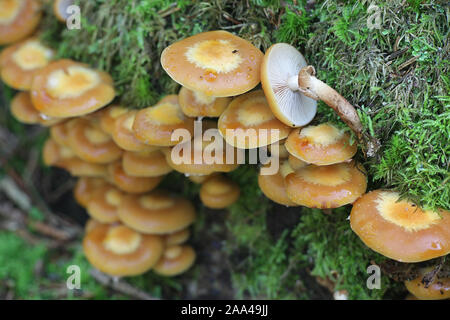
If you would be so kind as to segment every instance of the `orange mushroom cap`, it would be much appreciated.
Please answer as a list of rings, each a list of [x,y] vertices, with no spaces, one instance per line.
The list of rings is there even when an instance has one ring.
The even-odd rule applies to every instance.
[[[87,233],[83,240],[83,247],[84,253],[87,259],[93,266],[101,271],[114,276],[129,276],[140,275],[151,269],[158,261],[162,255],[163,251],[163,239],[159,236],[141,234],[123,225],[109,225],[99,224]]]
[[[168,164],[166,160],[165,154],[159,150],[153,151],[144,151],[138,152],[126,151],[123,156],[122,161],[122,165],[124,170],[127,175],[141,177],[155,177],[165,175],[173,170]]]
[[[42,5],[40,1],[32,0],[0,0],[0,45],[12,43],[23,39],[33,33],[40,21],[42,16]]]
[[[285,145],[290,154],[308,163],[319,165],[328,165],[346,161],[352,158],[355,154],[357,150],[357,143],[350,144],[350,135],[331,124],[325,123],[317,126],[310,126],[293,130],[289,135]]]
[[[74,121],[68,133],[68,138],[69,144],[75,154],[83,160],[94,163],[103,163],[105,164],[113,162],[122,157],[122,150],[117,146],[109,135],[96,126],[91,122],[87,120],[79,118]]]
[[[222,209],[227,207],[234,203],[239,199],[240,193],[240,189],[238,185],[230,179],[222,175],[217,175],[212,177],[203,183],[200,189],[199,195],[202,202],[205,206],[210,208],[217,209]]]
[[[57,143],[62,146],[70,147],[69,138],[69,130],[70,122],[74,122],[78,120],[76,119],[72,119],[61,123],[59,123],[50,127],[50,137]]]
[[[153,270],[156,274],[164,276],[175,276],[180,274],[184,272],[190,268],[194,264],[196,257],[195,251],[190,246],[182,245],[173,245],[166,248],[165,249],[163,254],[158,263],[154,266]]]
[[[19,121],[23,123],[30,124],[36,124],[40,123],[41,119],[40,114],[34,107],[31,102],[30,96],[28,92],[19,92],[14,97],[11,102],[11,112],[14,117]]]
[[[99,116],[100,126],[104,132],[112,135],[115,127],[115,122],[119,117],[128,112],[128,109],[124,107],[117,105],[112,105],[98,111],[97,114]]]
[[[276,174],[270,175],[262,175],[260,170],[258,177],[258,184],[261,190],[266,197],[275,202],[282,205],[289,206],[299,206],[289,199],[287,195],[287,189],[286,191],[285,181],[283,176],[279,170]]]
[[[188,175],[188,179],[194,183],[198,184],[202,184],[203,183],[210,178],[214,176],[219,173],[210,173],[212,174],[196,175],[192,175],[190,174]]]
[[[111,102],[115,95],[112,78],[107,73],[89,68],[86,64],[76,62],[66,59],[61,59],[53,62],[36,72],[32,82],[31,89],[32,100],[35,107],[44,114],[55,117],[71,117],[83,115],[96,111]]]
[[[87,202],[87,211],[91,217],[102,223],[110,223],[115,222],[120,220],[117,213],[118,207],[124,195],[125,194],[113,186],[109,185],[105,185],[105,186],[98,188],[94,191],[92,195]]]
[[[179,245],[184,243],[188,240],[190,236],[190,232],[189,228],[185,228],[185,229],[175,232],[168,234],[164,236],[164,240],[166,247],[168,246],[175,245]]]
[[[335,208],[352,203],[362,195],[366,191],[367,181],[365,171],[361,164],[353,161],[326,166],[321,166],[309,165],[287,175],[285,179],[288,197],[295,203],[311,208],[315,208],[326,209]]]
[[[400,200],[399,194],[393,191],[376,190],[366,194],[354,203],[350,218],[351,227],[364,243],[373,250],[392,259],[403,262],[419,262],[450,254],[450,212],[445,210],[437,212],[423,210],[411,202],[404,200]]]
[[[77,202],[83,207],[87,207],[89,200],[97,189],[101,188],[107,185],[109,185],[104,179],[100,178],[82,177],[78,179],[76,184],[74,188],[74,196]]]
[[[131,176],[125,173],[122,164],[122,160],[108,165],[108,176],[111,182],[115,185],[120,189],[126,192],[131,193],[142,193],[150,191],[156,188],[158,184],[163,180],[163,176],[151,177],[141,177]]]
[[[186,130],[192,135],[194,131],[194,123],[193,119],[186,117],[183,113],[178,103],[178,95],[170,95],[161,100],[154,106],[140,110],[136,115],[133,125],[133,131],[136,138],[146,144],[157,146],[172,146],[178,143],[179,141],[172,140],[172,134],[175,130],[180,129]]]
[[[234,98],[220,117],[218,123],[218,127],[221,134],[228,143],[236,148],[249,149],[265,146],[274,143],[287,137],[290,133],[291,129],[276,118],[268,106],[267,101],[262,90],[257,90]]]
[[[161,65],[172,79],[190,90],[200,92],[208,96],[225,97],[238,95],[253,89],[260,81],[260,66],[263,56],[262,52],[249,42],[226,31],[212,31],[201,33],[177,42],[164,49],[161,55]]]
[[[405,281],[405,285],[408,291],[415,297],[421,300],[437,300],[450,299],[450,277],[446,277],[440,278],[438,275],[431,283],[427,285],[422,281],[425,274],[433,270],[431,267],[421,269],[420,276],[415,279],[409,281]]]
[[[186,88],[182,87],[179,92],[178,99],[180,107],[182,111],[186,116],[191,117],[219,117],[223,112],[231,101],[231,98],[226,97],[220,98],[205,95],[199,92],[193,91]]]
[[[183,198],[175,196],[161,190],[157,190],[150,193],[142,195],[128,195],[123,198],[118,209],[118,215],[122,222],[130,227],[143,233],[156,234],[163,234],[172,233],[184,229],[194,222],[196,215],[195,210],[191,202]]]
[[[18,90],[28,90],[31,88],[32,80],[37,71],[48,65],[54,54],[53,50],[41,44],[39,40],[35,38],[31,38],[8,47],[1,52],[0,61],[1,79],[9,86]]]

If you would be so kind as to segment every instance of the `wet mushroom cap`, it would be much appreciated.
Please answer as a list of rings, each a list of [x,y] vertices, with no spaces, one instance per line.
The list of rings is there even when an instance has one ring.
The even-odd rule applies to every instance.
[[[133,132],[133,124],[138,110],[131,110],[117,117],[114,124],[114,128],[111,134],[113,139],[118,146],[125,150],[130,151],[150,151],[158,149],[159,147],[147,145],[142,142],[136,138]]]
[[[31,102],[31,98],[28,92],[18,92],[14,97],[11,102],[11,106],[10,110],[15,119],[22,123],[31,124],[36,124],[40,123],[41,119],[40,114],[34,107]]]
[[[291,128],[279,121],[273,114],[268,105],[265,97],[263,91],[257,90],[234,98],[220,117],[218,122],[218,126],[220,133],[229,144],[237,148],[248,149],[266,146],[283,139],[289,135]]]
[[[287,175],[285,179],[288,197],[295,203],[311,208],[316,208],[325,209],[336,208],[353,202],[366,192],[367,182],[365,171],[361,164],[353,162],[340,163],[327,166],[320,166],[310,165],[297,170]]]
[[[404,200],[399,200],[399,194],[393,191],[376,190],[366,194],[355,202],[350,217],[351,228],[369,248],[389,258],[402,262],[419,262],[450,254],[450,212],[445,210],[437,212],[423,210],[411,202]]]
[[[266,197],[275,202],[282,205],[289,206],[299,206],[288,198],[284,178],[279,169],[276,174],[268,175],[262,175],[260,170],[258,177],[258,184],[261,190]]]
[[[65,23],[69,15],[67,12],[67,8],[72,5],[74,4],[74,0],[54,0],[53,5],[53,11],[58,20]]]
[[[342,130],[329,123],[325,123],[315,126],[311,125],[300,129],[296,129],[290,133],[285,145],[290,154],[305,162],[317,165],[328,165],[346,161],[352,158],[357,152],[357,142],[351,144],[350,135]]]
[[[89,200],[97,189],[104,187],[108,184],[104,179],[100,178],[80,177],[77,181],[73,191],[76,202],[85,208],[88,204]]]
[[[40,1],[32,0],[2,0],[0,3],[0,45],[3,45],[19,41],[32,34],[40,22],[42,15],[42,11],[41,9],[42,5]]]
[[[176,232],[186,228],[194,222],[196,215],[195,210],[191,202],[183,198],[175,196],[161,190],[157,190],[147,194],[141,195],[128,195],[123,198],[119,207],[118,214],[122,222],[130,227],[143,233],[154,234],[164,234]]]
[[[192,247],[184,245],[173,245],[173,246],[166,247],[162,256],[158,262],[153,268],[153,270],[156,274],[164,276],[175,276],[180,274],[184,272],[190,268],[194,263],[196,258],[196,254]]]
[[[102,223],[110,223],[115,222],[120,220],[117,214],[118,207],[124,195],[125,194],[113,186],[109,185],[104,186],[95,190],[94,190],[92,195],[87,202],[86,210],[91,217]]]
[[[18,90],[30,90],[33,78],[37,71],[49,64],[54,54],[53,50],[41,44],[39,40],[35,38],[31,38],[8,47],[1,52],[0,61],[1,79],[9,86]]]
[[[165,154],[160,150],[150,151],[151,152],[145,151],[137,152],[127,151],[123,154],[122,163],[123,168],[126,174],[131,176],[144,177],[154,177],[161,176],[167,174],[173,170],[168,164],[166,160]]]
[[[238,200],[240,195],[240,189],[238,185],[230,179],[222,175],[217,175],[212,177],[203,183],[201,186],[199,195],[202,202],[206,207],[216,209],[221,209],[225,208],[229,206]]]
[[[426,287],[422,280],[425,274],[432,271],[433,268],[425,268],[420,271],[420,276],[414,279],[409,281],[405,281],[405,285],[407,289],[416,299],[423,300],[437,300],[450,299],[450,277],[446,277],[442,278],[436,277],[433,282]]]
[[[299,127],[308,124],[315,116],[317,109],[317,101],[304,95],[297,90],[298,84],[293,85],[291,81],[298,81],[298,76],[299,72],[302,68],[308,66],[302,54],[296,49],[290,45],[285,43],[278,43],[271,46],[266,52],[261,67],[261,83],[270,108],[277,118],[285,124],[292,127]]]
[[[262,52],[249,42],[226,31],[211,31],[198,34],[174,43],[163,50],[161,57],[161,65],[172,79],[190,90],[203,93],[204,95],[218,97],[226,97],[242,94],[254,88],[260,81],[260,66],[263,56]]]
[[[36,108],[43,113],[49,116],[58,117],[71,117],[84,115],[96,111],[111,102],[115,95],[112,78],[107,73],[89,68],[86,64],[80,63],[67,59],[63,59],[52,62],[36,72],[31,85],[31,94],[33,103]]]
[[[179,104],[182,111],[186,116],[191,117],[219,117],[223,112],[231,101],[231,98],[227,97],[219,98],[204,95],[198,92],[190,90],[184,87],[182,87],[179,92],[178,99]]]
[[[158,262],[162,255],[163,251],[163,239],[159,236],[141,234],[123,225],[105,225],[99,224],[87,233],[83,240],[83,250],[86,257],[93,266],[101,271],[114,276],[132,276],[142,274],[149,270]]]
[[[133,131],[136,138],[146,144],[157,146],[172,146],[180,142],[178,140],[173,140],[172,135],[175,130],[186,130],[192,135],[194,131],[194,123],[193,119],[186,117],[183,113],[178,103],[178,95],[172,95],[167,97],[162,101],[158,102],[155,106],[150,107],[140,110],[136,115],[133,125]]]
[[[116,119],[120,117],[122,115],[128,112],[128,109],[124,107],[117,105],[112,105],[98,111],[98,113],[100,120],[100,126],[102,130],[109,134],[112,134],[114,130],[115,124]]]
[[[184,243],[188,240],[190,236],[190,232],[189,228],[185,228],[185,229],[175,232],[168,234],[164,236],[164,241],[166,246],[179,245]]]
[[[75,120],[68,134],[69,144],[75,154],[83,160],[94,163],[103,163],[105,164],[113,162],[122,157],[122,150],[115,144],[110,135],[101,130],[100,127],[96,126],[91,122],[80,118]]]
[[[123,191],[130,193],[141,193],[148,192],[156,188],[158,184],[163,180],[163,176],[151,177],[141,177],[131,176],[125,173],[122,165],[122,161],[117,161],[119,162],[112,163],[108,165],[108,176],[111,182]]]

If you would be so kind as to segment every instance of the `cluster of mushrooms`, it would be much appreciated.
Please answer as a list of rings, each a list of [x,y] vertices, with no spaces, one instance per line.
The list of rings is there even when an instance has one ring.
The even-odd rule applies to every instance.
[[[239,166],[236,162],[218,161],[212,163],[194,160],[193,155],[205,152],[210,144],[204,139],[198,144],[174,139],[173,134],[179,128],[189,133],[191,139],[209,130],[216,132],[215,139],[220,139],[224,150],[230,148],[234,150],[268,148],[272,161],[276,158],[280,163],[277,173],[268,175],[262,171],[272,163],[263,164],[257,180],[262,192],[274,202],[287,206],[300,206],[323,209],[326,214],[331,209],[349,204],[353,205],[350,217],[351,228],[367,246],[389,258],[403,262],[420,262],[447,255],[450,251],[450,212],[445,210],[437,212],[423,210],[391,190],[375,190],[367,193],[367,174],[362,165],[353,159],[364,130],[354,107],[333,89],[315,77],[315,70],[293,46],[282,43],[274,44],[264,54],[249,42],[225,31],[204,32],[172,44],[163,51],[161,57],[162,67],[172,79],[181,85],[178,95],[167,95],[152,107],[136,110],[111,103],[115,97],[113,82],[108,74],[72,60],[52,60],[53,52],[31,35],[36,25],[33,1],[0,0],[0,44],[12,44],[2,51],[0,58],[1,79],[7,84],[20,91],[11,103],[11,112],[20,122],[50,126],[50,137],[44,145],[43,157],[46,164],[64,168],[79,179],[74,190],[75,198],[87,211],[92,218],[87,224],[83,246],[87,259],[98,269],[114,276],[132,276],[151,270],[160,275],[173,276],[186,271],[195,261],[195,251],[185,243],[189,237],[189,226],[195,221],[196,211],[188,200],[157,188],[164,176],[173,170],[183,173],[193,182],[201,184],[200,199],[206,207],[218,209],[228,207],[239,198],[240,187],[225,175]],[[406,286],[416,298],[450,298],[450,278],[445,278],[425,287],[417,280],[406,282]],[[330,123],[310,124],[316,114],[318,100],[322,100],[336,112],[356,136],[354,141],[350,133]],[[186,162],[174,161],[173,150],[192,150]],[[237,130],[244,135],[244,139],[227,133]],[[270,132],[263,137],[246,133]],[[23,28],[29,22],[28,29],[16,32],[14,28]],[[200,122],[202,131],[196,132],[195,128]],[[188,148],[178,148],[188,142]],[[261,83],[262,89],[254,89]]]

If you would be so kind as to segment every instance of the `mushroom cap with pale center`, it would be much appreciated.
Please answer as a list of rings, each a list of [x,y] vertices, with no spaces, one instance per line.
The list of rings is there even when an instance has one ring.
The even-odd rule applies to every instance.
[[[315,208],[326,209],[335,208],[352,203],[366,192],[367,182],[365,171],[361,164],[353,161],[326,166],[321,166],[309,165],[286,175],[285,180],[288,197],[295,203],[311,208]]]
[[[350,217],[351,227],[364,243],[373,250],[389,258],[402,262],[419,262],[450,254],[450,212],[442,209],[438,212],[423,210],[413,203],[406,200],[400,200],[398,192],[383,190],[376,190],[366,194],[355,202]]]
[[[164,246],[161,236],[141,234],[123,225],[110,225],[98,224],[86,234],[83,240],[83,251],[88,261],[96,268],[105,273],[115,276],[129,276],[140,275],[151,269],[159,260],[163,254]]]
[[[33,103],[36,108],[43,113],[49,116],[58,117],[71,117],[84,115],[96,111],[111,102],[115,95],[112,78],[107,73],[92,69],[85,64],[72,61],[68,59],[62,59],[50,63],[46,66],[36,72],[31,85],[31,94]]]
[[[79,118],[73,121],[73,123],[68,133],[68,138],[69,144],[75,154],[83,160],[94,163],[103,163],[105,164],[113,162],[119,159],[122,155],[122,150],[115,144],[110,135],[106,133],[93,123],[85,119]]]
[[[147,194],[138,195],[129,194],[123,198],[119,207],[118,212],[119,217],[122,222],[130,227],[143,233],[154,234],[164,234],[176,232],[186,228],[193,223],[196,217],[196,212],[191,202],[185,199],[168,193],[161,190],[157,190]]]
[[[84,207],[86,207],[90,199],[96,190],[105,186],[110,185],[103,178],[99,178],[81,177],[77,181],[73,191],[75,200],[77,201],[77,203]]]
[[[279,121],[274,115],[270,109],[266,99],[262,90],[257,90],[234,98],[220,117],[218,122],[218,126],[220,133],[229,144],[235,147],[243,149],[250,149],[269,145],[285,138],[289,135],[291,128]]]
[[[41,1],[31,0],[2,0],[0,3],[0,45],[3,45],[19,41],[25,38],[33,33],[41,20],[42,14],[42,5]]]
[[[421,269],[419,277],[409,281],[405,281],[405,285],[408,291],[415,297],[421,300],[437,300],[450,299],[450,277],[446,277],[440,278],[438,274],[431,283],[426,287],[422,280],[425,275],[430,272],[434,269],[431,267]]]
[[[189,228],[185,228],[185,229],[168,234],[164,236],[164,241],[166,246],[179,245],[184,243],[188,240],[190,236],[190,232]]]
[[[8,47],[1,52],[0,59],[0,63],[1,79],[9,86],[18,90],[30,90],[33,77],[37,71],[48,65],[54,54],[53,50],[45,46],[36,38],[31,38]]]
[[[349,134],[329,123],[325,123],[315,126],[311,125],[306,127],[293,130],[289,135],[285,145],[290,154],[305,162],[317,165],[328,165],[346,161],[352,158],[357,151],[357,142],[351,143]]]
[[[260,170],[258,177],[258,184],[261,190],[266,197],[275,202],[279,204],[291,207],[292,206],[299,206],[288,198],[284,178],[280,171],[281,171],[281,167],[276,174],[268,175],[262,175]],[[270,166],[268,164],[263,167]]]
[[[161,100],[154,106],[140,110],[136,115],[133,125],[133,131],[136,138],[146,144],[157,146],[172,146],[180,142],[177,140],[172,140],[172,135],[175,130],[180,129],[186,130],[192,135],[194,131],[194,123],[193,119],[186,117],[183,113],[178,103],[178,95],[170,95]]]
[[[192,247],[185,245],[173,245],[165,248],[162,256],[158,262],[153,268],[153,271],[157,274],[163,276],[175,276],[180,274],[184,272],[190,268],[194,263],[196,258],[196,254]]]
[[[317,102],[296,90],[291,89],[290,85],[290,81],[294,81],[302,68],[308,66],[302,54],[291,45],[284,43],[278,43],[271,46],[266,52],[261,67],[261,83],[269,105],[276,117],[285,124],[292,127],[299,127],[308,124],[315,116],[317,109]],[[292,87],[296,87],[295,83]]]
[[[238,200],[240,195],[240,189],[238,185],[230,179],[222,175],[217,175],[212,177],[203,183],[201,186],[199,195],[202,202],[206,207],[214,209],[221,209],[225,208],[229,206]]]
[[[179,92],[178,97],[179,104],[182,111],[186,116],[191,117],[219,117],[223,112],[231,101],[231,98],[227,97],[218,98],[210,96],[207,96],[201,93],[190,90],[184,87],[182,87]]]
[[[141,193],[148,192],[156,188],[157,186],[162,180],[164,176],[150,177],[141,177],[131,176],[127,174],[124,170],[122,165],[122,161],[118,161],[108,165],[108,177],[110,181],[120,189],[126,192],[131,193]]]
[[[160,150],[156,150],[154,151],[144,151],[138,152],[126,151],[123,156],[122,161],[122,165],[124,170],[127,175],[141,177],[153,177],[162,176],[169,173],[173,170],[167,163],[165,154]]]
[[[112,134],[114,130],[115,125],[115,121],[122,115],[130,111],[126,108],[122,106],[118,105],[111,105],[109,106],[98,111],[97,110],[97,114],[99,117],[99,123],[102,130],[109,134],[113,135]]]
[[[117,214],[117,210],[124,195],[124,193],[115,187],[108,184],[95,190],[94,189],[92,195],[87,202],[87,206],[86,209],[90,216],[98,221],[102,223],[112,223],[120,220]]]
[[[249,42],[226,31],[212,31],[201,33],[176,42],[164,49],[161,55],[161,65],[172,79],[190,90],[200,92],[207,96],[226,97],[242,94],[254,88],[260,81],[260,67],[263,56],[262,52]]]

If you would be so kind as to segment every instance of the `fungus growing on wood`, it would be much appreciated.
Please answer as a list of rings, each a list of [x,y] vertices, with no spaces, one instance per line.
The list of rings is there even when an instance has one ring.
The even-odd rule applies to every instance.
[[[423,300],[437,300],[450,299],[450,277],[448,276],[440,277],[436,275],[429,284],[424,278],[428,273],[433,271],[433,267],[428,267],[420,269],[419,276],[415,279],[404,282],[407,289],[416,299]]]

